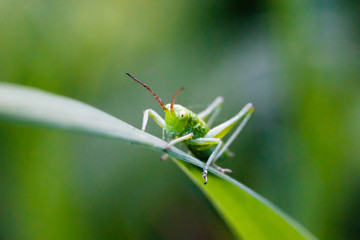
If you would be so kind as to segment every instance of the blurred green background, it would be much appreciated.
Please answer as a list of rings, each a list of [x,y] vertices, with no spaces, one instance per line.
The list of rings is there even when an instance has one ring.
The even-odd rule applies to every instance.
[[[256,109],[252,119],[231,147],[237,156],[221,163],[234,170],[234,177],[273,202],[321,239],[359,239],[360,235],[360,33],[359,25],[360,5],[358,1],[284,1],[189,1],[74,1],[16,0],[0,2],[0,81],[17,83],[36,87],[83,101],[103,110],[137,127],[141,125],[143,109],[152,108],[161,114],[161,108],[148,92],[125,75],[126,70],[151,86],[165,102],[169,102],[177,87],[184,86],[186,90],[178,96],[177,102],[199,112],[218,96],[226,98],[224,108],[217,124],[235,115],[246,103],[252,102]],[[204,196],[171,161],[161,162],[159,153],[122,142],[54,129],[39,128],[0,121],[0,239],[233,239],[231,232]],[[161,130],[152,121],[148,131],[161,137]]]

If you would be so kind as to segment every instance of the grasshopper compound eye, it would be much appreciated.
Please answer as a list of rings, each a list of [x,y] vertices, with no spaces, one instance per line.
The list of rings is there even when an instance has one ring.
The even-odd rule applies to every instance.
[[[180,111],[179,116],[179,120],[185,119],[188,115],[188,114],[185,110],[181,110],[183,111]]]

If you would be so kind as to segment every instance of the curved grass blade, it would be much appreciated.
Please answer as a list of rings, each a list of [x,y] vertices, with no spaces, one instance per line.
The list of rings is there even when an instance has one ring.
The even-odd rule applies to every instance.
[[[49,126],[99,135],[123,140],[163,152],[167,142],[140,130],[106,113],[88,105],[72,99],[45,92],[37,89],[8,83],[0,83],[0,119],[15,120],[32,123],[42,126]],[[177,148],[173,147],[166,152],[173,157],[192,164],[187,164],[174,160],[178,165],[207,196],[238,238],[253,239],[316,239],[310,233],[294,220],[288,216],[270,202],[242,184],[210,167],[209,171],[218,177],[209,176],[209,184],[204,186],[200,171],[191,165],[202,167],[204,163]]]
[[[213,205],[226,221],[226,222],[235,235],[240,239],[316,239],[311,233],[269,201],[239,182],[226,175],[219,172],[212,172],[217,176],[212,176],[208,177],[209,184],[204,186],[200,171],[189,164],[173,159],[176,163],[205,194]]]

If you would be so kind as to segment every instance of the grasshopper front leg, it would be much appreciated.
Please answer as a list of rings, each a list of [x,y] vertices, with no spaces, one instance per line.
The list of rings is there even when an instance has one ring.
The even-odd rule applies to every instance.
[[[175,139],[171,141],[166,145],[165,150],[168,150],[169,148],[177,143],[182,142],[186,140],[188,140],[192,138],[193,138],[194,134],[193,133],[189,133],[189,134],[183,136]],[[168,154],[164,154],[161,156],[161,160],[166,160],[168,158]]]
[[[189,134],[183,136],[175,139],[169,142],[165,148],[165,150],[168,150],[169,148],[177,143],[193,138],[194,134],[193,133],[189,133]]]
[[[151,109],[146,109],[144,112],[142,126],[142,131],[145,131],[147,125],[148,119],[149,116],[153,118],[158,125],[162,128],[162,139],[165,140],[165,128],[164,128],[166,124],[164,119],[158,114],[155,111]],[[161,157],[161,160],[166,160],[168,156],[167,154],[163,154]]]
[[[147,125],[148,119],[149,116],[153,118],[158,125],[163,129],[166,124],[165,125],[165,120],[158,114],[153,110],[151,109],[146,109],[144,112],[142,126],[142,131],[145,131]]]

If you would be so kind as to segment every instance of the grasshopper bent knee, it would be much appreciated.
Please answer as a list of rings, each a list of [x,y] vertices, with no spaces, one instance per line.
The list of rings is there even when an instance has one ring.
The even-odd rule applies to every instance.
[[[203,111],[197,114],[182,106],[174,103],[177,95],[184,89],[182,87],[175,93],[171,103],[165,105],[148,86],[128,73],[126,74],[146,88],[154,97],[160,105],[165,113],[165,120],[152,109],[145,110],[142,125],[142,130],[145,131],[149,116],[153,118],[158,125],[163,129],[163,139],[165,139],[165,133],[170,140],[165,148],[168,149],[175,144],[183,142],[193,155],[204,161],[203,174],[202,176],[205,180],[204,184],[207,183],[208,166],[213,166],[218,170],[224,173],[232,170],[220,168],[214,163],[221,157],[231,156],[228,148],[246,124],[254,110],[253,105],[249,103],[237,114],[229,120],[215,127],[210,129],[212,123],[223,105],[223,98],[218,96],[210,106]],[[225,143],[221,139],[236,126],[238,126]],[[163,154],[162,159],[167,158]]]

